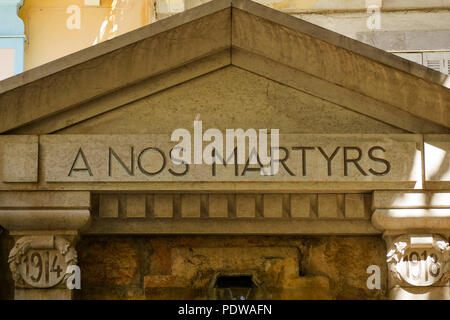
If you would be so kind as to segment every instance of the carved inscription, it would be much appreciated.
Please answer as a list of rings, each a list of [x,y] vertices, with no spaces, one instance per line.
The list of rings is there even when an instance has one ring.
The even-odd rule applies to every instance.
[[[403,181],[420,180],[420,157],[417,153],[417,146],[414,139],[404,141],[388,140],[384,138],[379,141],[373,135],[368,138],[357,136],[352,140],[350,135],[317,136],[305,135],[281,135],[278,149],[278,169],[274,172],[270,171],[274,166],[275,159],[263,164],[258,150],[253,154],[234,148],[227,158],[222,155],[223,150],[211,149],[211,155],[224,161],[208,163],[196,164],[173,161],[172,154],[175,145],[167,135],[123,136],[70,136],[64,140],[59,137],[45,137],[42,142],[44,146],[44,164],[47,181],[51,182],[166,181],[308,181],[316,182],[343,181]],[[272,174],[262,175],[261,171],[266,170]],[[244,159],[243,163],[236,163],[238,158]],[[257,161],[252,161],[252,156],[256,156]],[[243,156],[238,152],[245,152]]]
[[[20,268],[20,273],[22,278],[29,286],[42,288],[52,287],[58,284],[64,278],[67,265],[62,255],[56,250],[29,250],[23,258]]]
[[[450,247],[448,243],[443,237],[436,236],[402,236],[396,239],[387,255],[387,261],[394,280],[400,283],[405,282],[411,285],[418,286],[429,286],[435,284],[444,278],[444,282],[449,274],[450,264],[449,259]],[[419,241],[419,245],[415,244]]]
[[[50,288],[59,285],[68,276],[66,270],[69,265],[76,265],[77,261],[77,253],[69,241],[62,237],[46,236],[26,236],[17,240],[13,248],[10,253],[8,261],[16,286],[21,287]]]

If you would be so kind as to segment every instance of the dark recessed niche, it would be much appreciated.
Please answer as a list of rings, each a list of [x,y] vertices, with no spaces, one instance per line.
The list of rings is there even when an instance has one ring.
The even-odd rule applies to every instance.
[[[217,278],[214,287],[217,288],[252,288],[256,287],[252,279],[252,275],[238,275],[232,276],[222,275]]]

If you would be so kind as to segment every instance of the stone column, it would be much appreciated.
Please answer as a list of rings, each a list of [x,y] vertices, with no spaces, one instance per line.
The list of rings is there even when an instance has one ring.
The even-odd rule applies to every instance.
[[[1,20],[0,29],[0,80],[13,75],[23,72],[24,58],[24,46],[25,38],[23,21],[18,16],[18,10],[23,4],[23,0],[0,0],[0,22]]]
[[[450,300],[450,247],[449,243],[450,229],[450,193],[440,192],[381,192],[374,192],[372,222],[375,227],[383,232],[383,237],[386,242],[387,248],[386,260],[389,272],[389,299],[408,299],[415,300],[429,299],[433,300],[440,299]]]
[[[68,286],[67,282],[76,277],[78,260],[75,244],[81,229],[86,226],[90,218],[90,192],[47,191],[36,191],[32,192],[0,192],[0,223],[15,240],[15,244],[10,252],[8,261],[15,285],[15,300],[31,299],[60,300],[73,299],[73,286]]]

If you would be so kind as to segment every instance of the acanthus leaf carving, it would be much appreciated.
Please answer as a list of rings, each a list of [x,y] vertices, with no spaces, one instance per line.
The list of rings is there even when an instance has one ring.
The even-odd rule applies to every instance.
[[[31,283],[27,283],[23,278],[20,269],[22,263],[24,263],[25,258],[29,250],[34,249],[38,250],[42,249],[55,250],[61,254],[67,266],[72,265],[76,265],[78,262],[78,257],[75,249],[67,239],[57,236],[25,236],[17,240],[9,255],[8,261],[12,275],[12,277],[18,287],[23,287]],[[64,276],[55,284],[47,287],[51,287],[56,285],[66,279],[69,275],[64,270]]]

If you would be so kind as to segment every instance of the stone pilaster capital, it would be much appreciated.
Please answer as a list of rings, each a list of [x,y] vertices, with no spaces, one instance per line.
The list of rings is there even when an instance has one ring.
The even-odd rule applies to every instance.
[[[387,259],[388,269],[390,273],[390,280],[389,287],[399,286],[408,287],[416,287],[445,286],[448,282],[450,275],[450,245],[447,239],[437,234],[403,234],[405,235],[395,236],[385,235],[384,238],[387,244]]]
[[[78,264],[78,258],[77,253],[74,247],[75,237],[70,235],[63,236],[45,235],[34,235],[32,236],[23,236],[17,239],[9,255],[8,261],[12,275],[17,288],[41,288],[64,287],[64,280],[70,275],[66,272],[68,266]]]
[[[71,298],[71,291],[66,288],[66,281],[72,273],[78,262],[77,253],[74,247],[80,230],[87,225],[90,220],[90,192],[64,191],[9,191],[0,193],[0,225],[9,231],[10,235],[14,238],[15,244],[10,252],[8,261],[14,282],[15,280],[16,297],[26,299],[35,297],[36,294],[41,297],[52,296],[51,292],[59,292],[58,297],[63,298]],[[40,290],[37,294],[36,289],[48,289]]]
[[[373,226],[383,232],[383,237],[387,245],[387,253],[386,260],[389,272],[389,280],[390,298],[395,299],[450,299],[449,285],[450,273],[450,247],[449,243],[450,229],[450,192],[414,191],[374,191],[372,206],[373,211],[372,220]]]
[[[375,191],[373,197],[373,202],[372,207],[373,211],[372,220],[374,227],[390,235],[396,234],[398,235],[406,233],[435,233],[440,234],[447,238],[450,234],[450,192],[435,192],[425,191],[419,192],[387,191]]]

